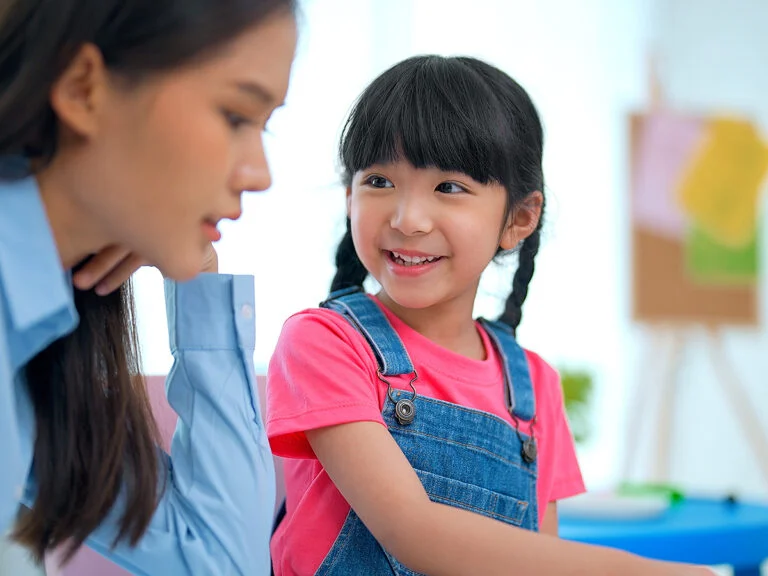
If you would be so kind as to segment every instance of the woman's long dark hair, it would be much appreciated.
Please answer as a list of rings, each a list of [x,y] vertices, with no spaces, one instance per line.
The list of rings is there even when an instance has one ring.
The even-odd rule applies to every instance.
[[[525,90],[504,72],[477,59],[464,57],[418,56],[403,61],[383,73],[368,86],[357,101],[344,127],[339,150],[345,185],[349,186],[355,173],[370,166],[404,159],[417,168],[431,167],[464,173],[481,183],[499,183],[507,190],[507,213],[517,208],[534,190],[544,194],[543,157],[543,130],[537,110]],[[534,271],[534,261],[538,251],[545,207],[542,203],[541,217],[534,232],[519,246],[518,267],[512,280],[512,289],[499,320],[516,330],[521,321],[522,309]],[[336,253],[336,273],[331,285],[331,291],[354,286],[361,286],[368,273],[357,255],[353,242],[350,222],[347,218],[347,227]]]
[[[20,513],[13,535],[40,560],[47,550],[66,544],[69,557],[106,517],[121,492],[125,495],[115,542],[126,540],[135,545],[148,527],[166,480],[159,472],[156,448],[157,432],[140,372],[130,285],[105,298],[90,292],[75,292],[75,304],[81,319],[75,332],[55,342],[30,361],[26,369],[26,379],[36,415],[37,432],[34,450],[34,473],[37,483],[37,498],[31,510]],[[202,57],[278,11],[295,12],[295,0],[5,0],[0,8],[0,155],[23,155],[40,167],[56,155],[57,119],[47,99],[53,84],[83,44],[91,43],[100,50],[109,71],[136,82],[148,74],[165,71]]]

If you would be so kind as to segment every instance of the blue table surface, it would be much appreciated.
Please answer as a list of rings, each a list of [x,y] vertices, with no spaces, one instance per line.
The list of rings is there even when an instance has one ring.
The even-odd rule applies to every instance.
[[[655,559],[711,565],[727,564],[736,567],[752,568],[757,567],[768,558],[768,505],[721,500],[687,499],[671,506],[666,512],[651,518],[633,520],[591,519],[569,515],[566,511],[560,515],[560,534],[563,538],[621,549]]]

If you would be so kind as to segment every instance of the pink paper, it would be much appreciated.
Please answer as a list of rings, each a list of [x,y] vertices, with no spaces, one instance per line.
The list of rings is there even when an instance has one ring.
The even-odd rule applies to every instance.
[[[635,159],[634,179],[632,193],[632,216],[635,223],[662,236],[682,239],[686,228],[685,215],[676,200],[676,188],[686,166],[705,134],[705,123],[699,118],[667,112],[654,112],[645,117],[641,125],[641,131]]]

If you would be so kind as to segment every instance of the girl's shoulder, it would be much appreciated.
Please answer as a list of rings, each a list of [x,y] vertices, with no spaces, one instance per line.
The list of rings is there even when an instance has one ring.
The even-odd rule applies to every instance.
[[[528,349],[524,349],[528,364],[531,379],[537,399],[537,403],[546,402],[554,402],[557,404],[562,404],[562,392],[559,372],[549,363],[538,354]]]
[[[331,358],[352,357],[360,364],[375,371],[375,358],[363,335],[346,319],[341,314],[329,309],[317,307],[306,309],[292,315],[285,321],[276,346],[275,355],[280,356],[284,355],[323,356],[326,360]]]
[[[350,339],[357,340],[362,337],[352,324],[340,314],[330,309],[319,307],[305,309],[289,316],[281,330],[280,339],[303,342],[319,336],[326,338],[337,338],[343,340]]]
[[[532,379],[540,380],[559,380],[559,373],[552,365],[537,353],[529,349],[525,348],[524,349]]]

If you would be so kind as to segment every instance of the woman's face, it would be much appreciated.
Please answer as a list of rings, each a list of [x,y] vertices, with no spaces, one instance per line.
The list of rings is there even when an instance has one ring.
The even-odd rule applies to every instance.
[[[129,88],[119,77],[107,81],[97,105],[94,124],[85,135],[70,127],[70,138],[62,137],[52,166],[68,164],[65,189],[91,237],[99,239],[101,244],[118,244],[134,252],[172,278],[184,280],[199,272],[207,244],[218,239],[217,223],[223,218],[234,219],[240,217],[242,192],[267,190],[271,182],[262,139],[264,127],[273,110],[285,100],[296,42],[296,25],[293,15],[279,13],[235,38],[214,56],[176,70],[152,76]]]

